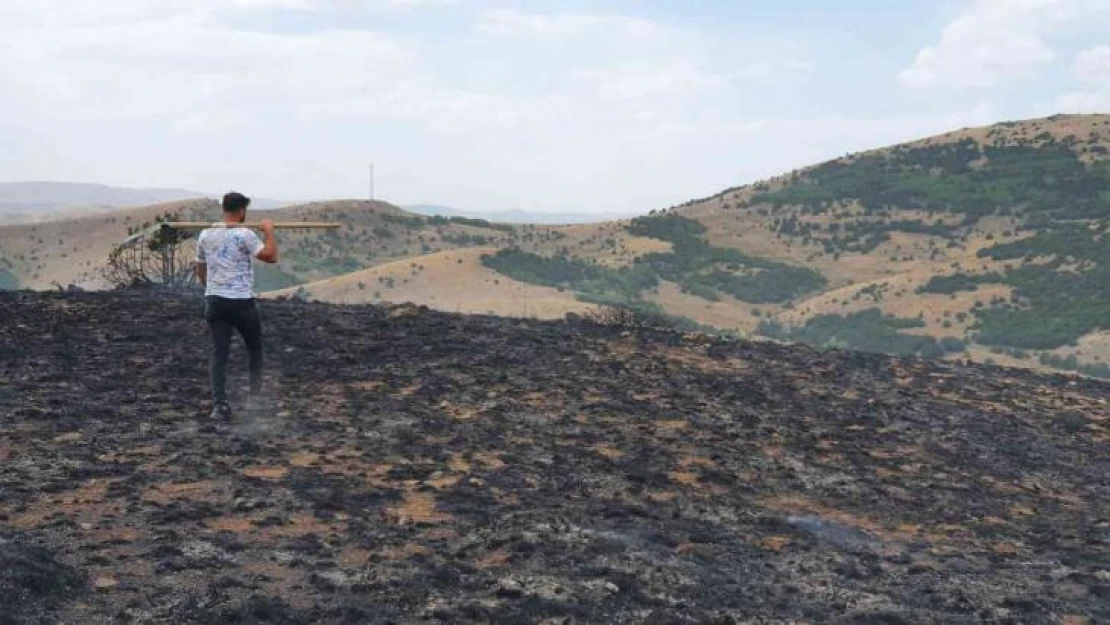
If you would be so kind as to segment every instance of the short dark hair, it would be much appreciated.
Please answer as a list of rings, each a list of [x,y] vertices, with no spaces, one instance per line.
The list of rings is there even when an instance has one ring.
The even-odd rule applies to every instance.
[[[224,213],[231,213],[238,212],[247,208],[251,204],[251,199],[243,194],[233,191],[224,195],[222,201],[222,205]]]

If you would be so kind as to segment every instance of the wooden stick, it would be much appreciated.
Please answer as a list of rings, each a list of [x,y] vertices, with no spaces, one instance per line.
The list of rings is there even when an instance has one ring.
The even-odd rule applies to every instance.
[[[274,222],[274,229],[337,229],[341,227],[341,224],[332,222]],[[229,225],[221,222],[163,222],[155,226],[167,227],[175,229],[190,230],[225,227],[229,227]],[[258,223],[231,224],[230,227],[242,227],[254,229],[261,228]]]

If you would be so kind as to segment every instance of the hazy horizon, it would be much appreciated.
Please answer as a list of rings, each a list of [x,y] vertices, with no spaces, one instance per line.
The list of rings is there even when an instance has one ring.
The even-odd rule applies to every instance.
[[[439,204],[479,212],[635,213],[668,206],[858,150],[893,144],[960,128],[1058,113],[1110,112],[1110,0],[980,0],[938,3],[861,1],[832,8],[816,0],[777,3],[707,1],[702,3],[603,1],[371,0],[118,0],[106,5],[73,6],[60,0],[0,0],[0,87],[13,96],[0,100],[0,170],[7,180],[85,181],[121,187],[194,189],[214,195],[233,188],[254,196],[299,201],[367,197],[370,162],[375,164],[375,197],[400,205]]]

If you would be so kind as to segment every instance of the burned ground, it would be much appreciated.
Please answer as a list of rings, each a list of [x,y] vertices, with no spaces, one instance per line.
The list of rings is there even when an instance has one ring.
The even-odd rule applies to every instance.
[[[442,622],[711,623],[783,621],[865,623],[1093,623],[1110,621],[1110,384],[1080,378],[1046,377],[1024,372],[645,331],[631,334],[600,326],[458,316],[417,310],[264,302],[272,411],[217,424],[207,421],[206,340],[199,300],[134,294],[0,293],[0,623],[312,623]],[[232,361],[236,385],[243,384],[241,348]]]

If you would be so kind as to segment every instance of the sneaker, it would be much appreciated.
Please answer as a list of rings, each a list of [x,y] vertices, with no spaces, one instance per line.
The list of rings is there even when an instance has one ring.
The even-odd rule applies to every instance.
[[[216,420],[227,420],[231,418],[232,414],[230,405],[225,401],[216,403],[210,416],[211,419]]]

